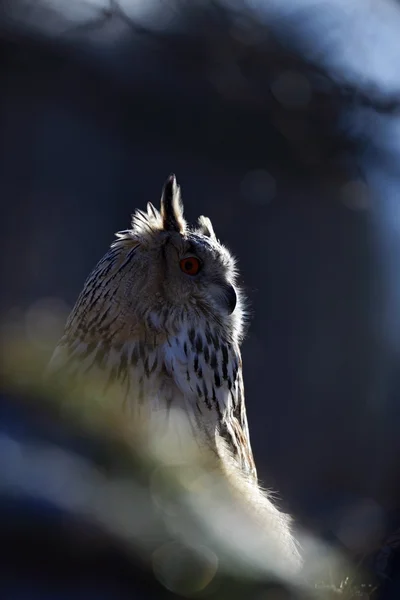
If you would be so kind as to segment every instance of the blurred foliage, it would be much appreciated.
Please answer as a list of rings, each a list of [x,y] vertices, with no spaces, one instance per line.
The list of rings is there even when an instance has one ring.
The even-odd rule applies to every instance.
[[[347,599],[373,597],[372,590],[347,560],[325,544],[303,531],[297,531],[307,556],[304,570],[296,576],[279,563],[280,547],[261,530],[256,517],[219,472],[210,456],[201,454],[179,413],[171,415],[167,429],[161,410],[159,421],[132,423],[122,409],[116,388],[100,401],[98,392],[102,387],[101,380],[86,382],[81,392],[61,375],[50,383],[43,375],[48,354],[37,349],[47,349],[55,336],[51,327],[36,329],[41,334],[34,344],[25,337],[17,337],[15,327],[10,338],[3,337],[0,377],[9,400],[27,419],[28,427],[19,439],[5,430],[0,435],[0,444],[4,464],[8,464],[7,473],[0,474],[0,485],[3,495],[13,489],[13,495],[29,496],[51,504],[68,513],[90,528],[99,528],[125,548],[136,563],[153,572],[155,578],[166,588],[182,597],[198,597],[233,598],[260,598],[261,589],[263,598],[327,598],[338,595]],[[44,424],[54,435],[39,433]],[[54,314],[45,321],[55,324]],[[85,441],[86,452],[79,447]],[[175,432],[179,426],[179,443]]]

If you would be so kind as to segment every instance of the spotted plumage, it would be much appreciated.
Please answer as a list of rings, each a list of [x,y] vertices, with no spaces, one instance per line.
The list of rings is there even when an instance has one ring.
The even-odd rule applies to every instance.
[[[173,406],[182,409],[189,419],[195,438],[201,447],[208,446],[222,462],[229,456],[238,472],[258,491],[256,470],[251,449],[245,404],[240,347],[243,335],[244,311],[242,293],[237,284],[237,275],[233,255],[217,240],[210,219],[200,216],[196,229],[188,227],[184,218],[180,190],[172,174],[164,185],[160,212],[149,202],[146,212],[137,210],[133,216],[131,228],[116,234],[116,239],[89,276],[68,319],[64,334],[52,357],[49,369],[54,376],[61,370],[68,373],[69,380],[83,385],[89,375],[98,382],[100,394],[118,386],[124,408],[133,418],[143,413],[150,415],[160,409],[168,411]],[[266,507],[277,514],[275,524],[279,523],[285,537],[292,545],[288,522],[265,497]]]
[[[242,469],[255,480],[256,472],[250,444],[245,406],[239,345],[242,337],[243,313],[241,294],[236,284],[235,264],[231,255],[216,238],[210,221],[202,216],[196,229],[188,228],[184,219],[180,193],[175,179],[172,175],[164,186],[160,212],[149,204],[146,212],[138,211],[133,215],[132,229],[117,233],[117,239],[89,276],[69,318],[62,338],[53,356],[51,370],[56,371],[58,367],[69,368],[71,376],[81,378],[95,368],[103,373],[105,393],[111,384],[119,383],[123,390],[125,403],[134,415],[146,398],[155,398],[156,409],[162,402],[162,394],[166,394],[165,403],[178,402],[193,415],[197,427],[202,424],[201,436],[214,447],[216,436],[222,436],[230,452]],[[187,274],[180,269],[179,261],[186,257],[199,260],[201,267],[197,275]]]

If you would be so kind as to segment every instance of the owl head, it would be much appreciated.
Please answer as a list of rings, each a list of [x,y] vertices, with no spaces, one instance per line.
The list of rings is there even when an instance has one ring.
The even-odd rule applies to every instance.
[[[163,187],[159,211],[149,202],[146,212],[138,210],[133,214],[131,229],[116,233],[117,239],[112,245],[111,251],[122,251],[124,256],[120,261],[118,277],[120,292],[128,300],[139,321],[155,328],[164,328],[167,316],[179,314],[183,317],[202,316],[215,321],[225,327],[229,325],[239,333],[242,320],[242,298],[236,282],[235,261],[229,251],[217,240],[210,220],[203,216],[199,217],[197,227],[191,229],[185,221],[180,190],[174,175],[170,175]]]

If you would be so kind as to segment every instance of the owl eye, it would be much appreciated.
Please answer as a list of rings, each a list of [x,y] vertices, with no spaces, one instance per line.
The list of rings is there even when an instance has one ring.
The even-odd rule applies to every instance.
[[[201,268],[201,264],[200,260],[195,257],[191,256],[193,257],[187,257],[181,260],[180,263],[180,267],[183,272],[189,275],[195,276],[193,275],[197,275]]]

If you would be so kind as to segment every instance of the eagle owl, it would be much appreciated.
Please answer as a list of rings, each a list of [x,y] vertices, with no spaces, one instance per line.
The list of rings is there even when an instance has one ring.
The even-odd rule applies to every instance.
[[[68,369],[72,378],[83,379],[95,369],[103,374],[104,390],[117,383],[121,390],[125,410],[132,415],[177,407],[188,416],[193,435],[201,447],[207,446],[223,462],[228,455],[235,469],[252,488],[259,490],[249,435],[244,395],[240,346],[243,334],[244,308],[242,292],[237,284],[237,274],[232,254],[217,240],[210,220],[201,215],[196,228],[188,227],[184,218],[180,189],[173,174],[164,183],[160,212],[149,202],[146,212],[137,210],[132,218],[131,228],[117,233],[116,239],[89,276],[68,319],[63,336],[52,357],[49,370],[55,374],[60,367]],[[279,526],[293,554],[297,552],[290,533],[289,520],[277,510],[265,495],[263,501]]]

